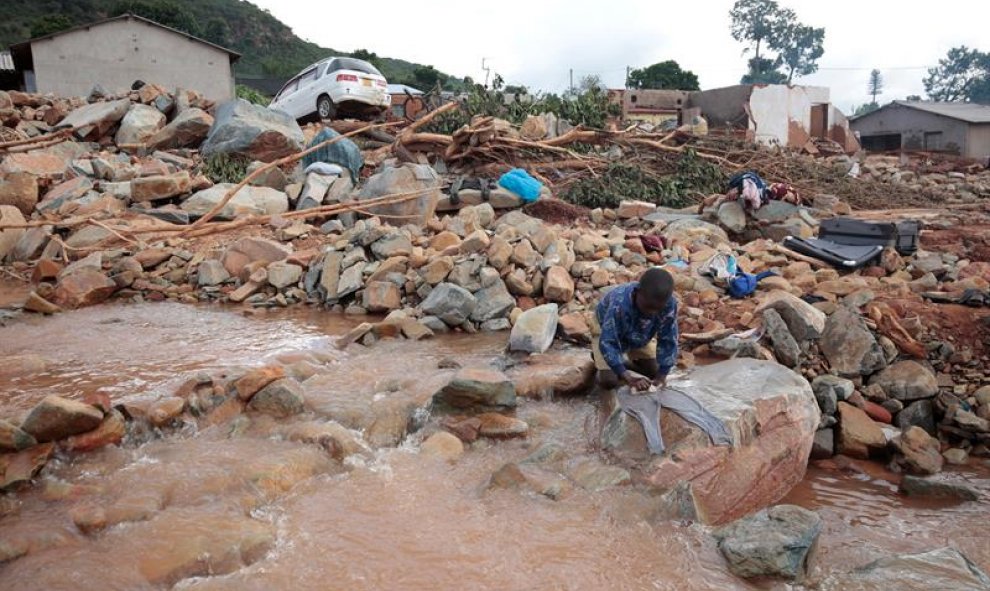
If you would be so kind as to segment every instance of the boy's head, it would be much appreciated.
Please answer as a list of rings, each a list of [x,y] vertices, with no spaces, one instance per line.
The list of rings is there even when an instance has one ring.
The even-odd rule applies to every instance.
[[[674,287],[674,281],[670,273],[660,267],[653,267],[646,271],[640,280],[636,295],[636,305],[640,312],[646,315],[656,315],[663,311],[673,293]]]

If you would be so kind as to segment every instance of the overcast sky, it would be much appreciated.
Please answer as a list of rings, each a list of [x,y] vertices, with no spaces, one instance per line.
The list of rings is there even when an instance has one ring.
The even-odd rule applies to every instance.
[[[656,0],[614,0],[591,2],[583,0],[543,0],[483,2],[444,0],[377,0],[373,2],[314,2],[310,0],[252,0],[291,27],[301,38],[342,51],[365,48],[382,55],[431,65],[449,74],[483,80],[482,57],[510,84],[524,84],[532,90],[562,91],[567,87],[570,68],[576,81],[585,74],[599,74],[609,87],[623,86],[626,66],[641,67],[671,58],[698,75],[703,89],[736,84],[747,67],[742,45],[730,37],[728,12],[734,0],[699,0],[673,3]],[[934,66],[949,48],[963,44],[990,52],[990,1],[941,0],[929,3],[858,0],[780,0],[781,5],[794,9],[803,23],[826,29],[825,52],[816,74],[798,79],[796,83],[829,86],[833,103],[844,111],[869,100],[866,90],[870,69],[880,68],[886,85],[880,103],[923,93],[922,79],[927,67]]]

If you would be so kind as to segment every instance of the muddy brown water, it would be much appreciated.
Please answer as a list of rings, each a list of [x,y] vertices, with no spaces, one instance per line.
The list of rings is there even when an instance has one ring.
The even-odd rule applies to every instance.
[[[398,447],[381,449],[343,466],[330,460],[320,447],[280,440],[276,422],[264,418],[178,432],[137,445],[114,447],[49,463],[34,487],[6,500],[7,512],[0,519],[0,544],[21,544],[27,555],[0,565],[0,589],[380,590],[497,589],[651,590],[791,588],[782,583],[749,584],[729,573],[705,526],[658,520],[649,492],[629,486],[595,493],[578,490],[557,501],[506,490],[486,490],[487,477],[504,462],[520,460],[543,443],[554,443],[578,455],[591,451],[582,429],[593,402],[580,398],[566,401],[525,401],[518,414],[533,426],[528,440],[478,443],[453,465],[419,455],[415,433]],[[49,392],[76,398],[88,391],[105,391],[115,398],[169,395],[187,376],[273,359],[294,360],[316,351],[339,396],[365,406],[382,388],[433,388],[439,360],[450,356],[465,365],[485,365],[500,355],[506,335],[451,336],[418,343],[383,341],[371,349],[353,347],[345,353],[333,352],[332,339],[358,321],[309,309],[246,317],[229,310],[163,303],[101,306],[45,318],[31,317],[0,328],[0,415],[15,419]],[[813,468],[785,501],[820,511],[826,524],[810,569],[811,581],[893,553],[926,551],[946,544],[958,548],[985,570],[990,570],[990,525],[984,503],[949,505],[913,501],[898,495],[888,473],[866,464],[862,472]],[[94,535],[82,535],[74,525],[69,512],[98,506],[125,522]],[[983,491],[990,491],[990,472],[976,463],[958,472]]]

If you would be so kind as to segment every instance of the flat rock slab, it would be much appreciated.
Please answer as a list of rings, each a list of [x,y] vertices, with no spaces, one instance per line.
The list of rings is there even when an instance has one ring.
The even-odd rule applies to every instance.
[[[829,576],[817,588],[823,591],[849,591],[883,589],[902,591],[970,591],[990,589],[990,578],[963,554],[952,548],[945,547],[927,552],[882,558],[849,573]]]
[[[713,446],[706,433],[669,412],[661,412],[661,427],[667,450],[662,456],[649,456],[641,426],[606,398],[601,419],[603,446],[624,465],[641,470],[647,483],[662,491],[671,491],[686,482],[698,519],[706,523],[724,523],[767,506],[781,499],[804,475],[821,414],[809,383],[794,371],[773,362],[738,358],[698,368],[681,378],[672,379],[669,385],[686,393],[724,422],[735,443],[731,446]]]

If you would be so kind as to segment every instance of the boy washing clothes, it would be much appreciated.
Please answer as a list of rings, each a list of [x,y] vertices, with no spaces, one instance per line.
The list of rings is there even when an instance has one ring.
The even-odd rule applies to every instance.
[[[597,382],[602,388],[613,389],[623,382],[635,390],[646,390],[653,386],[665,387],[667,375],[676,363],[678,352],[677,300],[673,295],[674,281],[670,273],[660,268],[650,268],[638,281],[620,285],[608,292],[598,303],[592,324],[592,352],[597,372]]]

